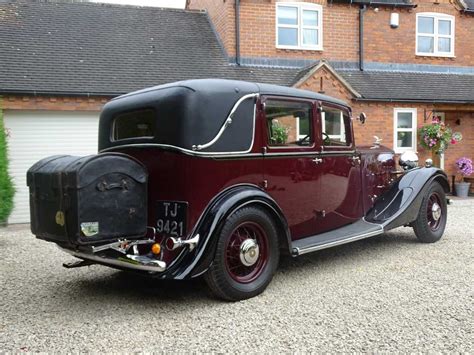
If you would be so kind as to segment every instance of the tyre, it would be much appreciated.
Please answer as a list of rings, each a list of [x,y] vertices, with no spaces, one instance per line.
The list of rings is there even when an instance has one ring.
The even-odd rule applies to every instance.
[[[253,297],[263,292],[270,282],[277,267],[279,259],[279,247],[276,227],[274,221],[263,209],[256,207],[243,207],[228,217],[219,234],[216,252],[213,263],[205,275],[205,279],[210,289],[217,297],[231,301],[241,300]]]
[[[438,182],[432,182],[428,190],[426,195],[423,199],[418,217],[413,224],[414,231],[419,241],[426,243],[432,243],[438,241],[442,236],[444,232],[447,220],[447,204],[444,190]]]

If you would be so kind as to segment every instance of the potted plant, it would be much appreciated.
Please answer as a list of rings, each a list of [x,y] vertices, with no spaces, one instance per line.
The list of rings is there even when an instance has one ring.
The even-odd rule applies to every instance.
[[[420,141],[420,145],[424,148],[430,150],[432,154],[432,158],[436,166],[439,166],[440,157],[446,150],[450,144],[455,144],[462,140],[462,135],[458,132],[453,133],[450,127],[441,121],[439,117],[433,117],[432,122],[423,126],[419,129]]]
[[[470,176],[473,172],[473,167],[472,160],[466,157],[462,157],[455,161],[457,171],[461,176],[460,182],[455,182],[455,189],[456,195],[460,197],[464,197],[464,198],[468,196],[469,190],[471,184],[465,181],[465,177]]]
[[[288,137],[289,129],[281,124],[280,124],[278,120],[274,119],[273,121],[272,119],[272,133],[271,140],[272,144],[277,145],[282,145],[286,144]]]

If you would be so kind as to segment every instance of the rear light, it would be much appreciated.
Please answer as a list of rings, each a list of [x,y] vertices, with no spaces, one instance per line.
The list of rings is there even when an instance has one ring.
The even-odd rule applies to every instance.
[[[151,249],[152,253],[156,255],[160,254],[161,250],[161,245],[158,243],[156,243],[152,245]]]

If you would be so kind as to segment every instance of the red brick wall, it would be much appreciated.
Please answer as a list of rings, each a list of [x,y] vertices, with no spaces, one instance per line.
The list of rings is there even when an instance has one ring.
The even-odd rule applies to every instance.
[[[381,6],[376,12],[372,6],[365,14],[364,27],[364,57],[366,61],[426,64],[436,64],[465,66],[474,65],[474,16],[463,14],[446,0],[439,0],[440,4],[434,4],[433,1],[421,0],[414,2],[419,6],[414,9],[395,9]],[[358,6],[345,4],[331,4],[326,0],[307,0],[308,3],[317,3],[323,5],[323,51],[282,49],[276,49],[275,10],[275,0],[241,0],[241,56],[246,57],[266,57],[308,59],[312,60],[323,59],[346,61],[358,61]],[[418,12],[439,12],[455,16],[455,58],[415,56],[416,16]],[[213,22],[221,37],[230,56],[235,56],[234,23],[235,0],[191,0],[189,7],[195,9],[207,9]],[[400,13],[400,26],[396,30],[389,27],[390,12]]]
[[[43,110],[66,111],[100,111],[105,103],[109,100],[108,98],[98,97],[70,97],[66,96],[62,97],[52,96],[32,96],[6,95],[1,98],[0,107],[5,110]]]

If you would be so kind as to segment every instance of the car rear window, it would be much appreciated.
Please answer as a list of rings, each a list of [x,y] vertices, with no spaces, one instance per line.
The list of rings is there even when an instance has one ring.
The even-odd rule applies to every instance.
[[[144,110],[134,111],[120,114],[115,117],[113,124],[113,132],[112,137],[114,141],[135,138],[153,138],[155,134],[155,128],[156,122],[154,109],[146,109]]]

